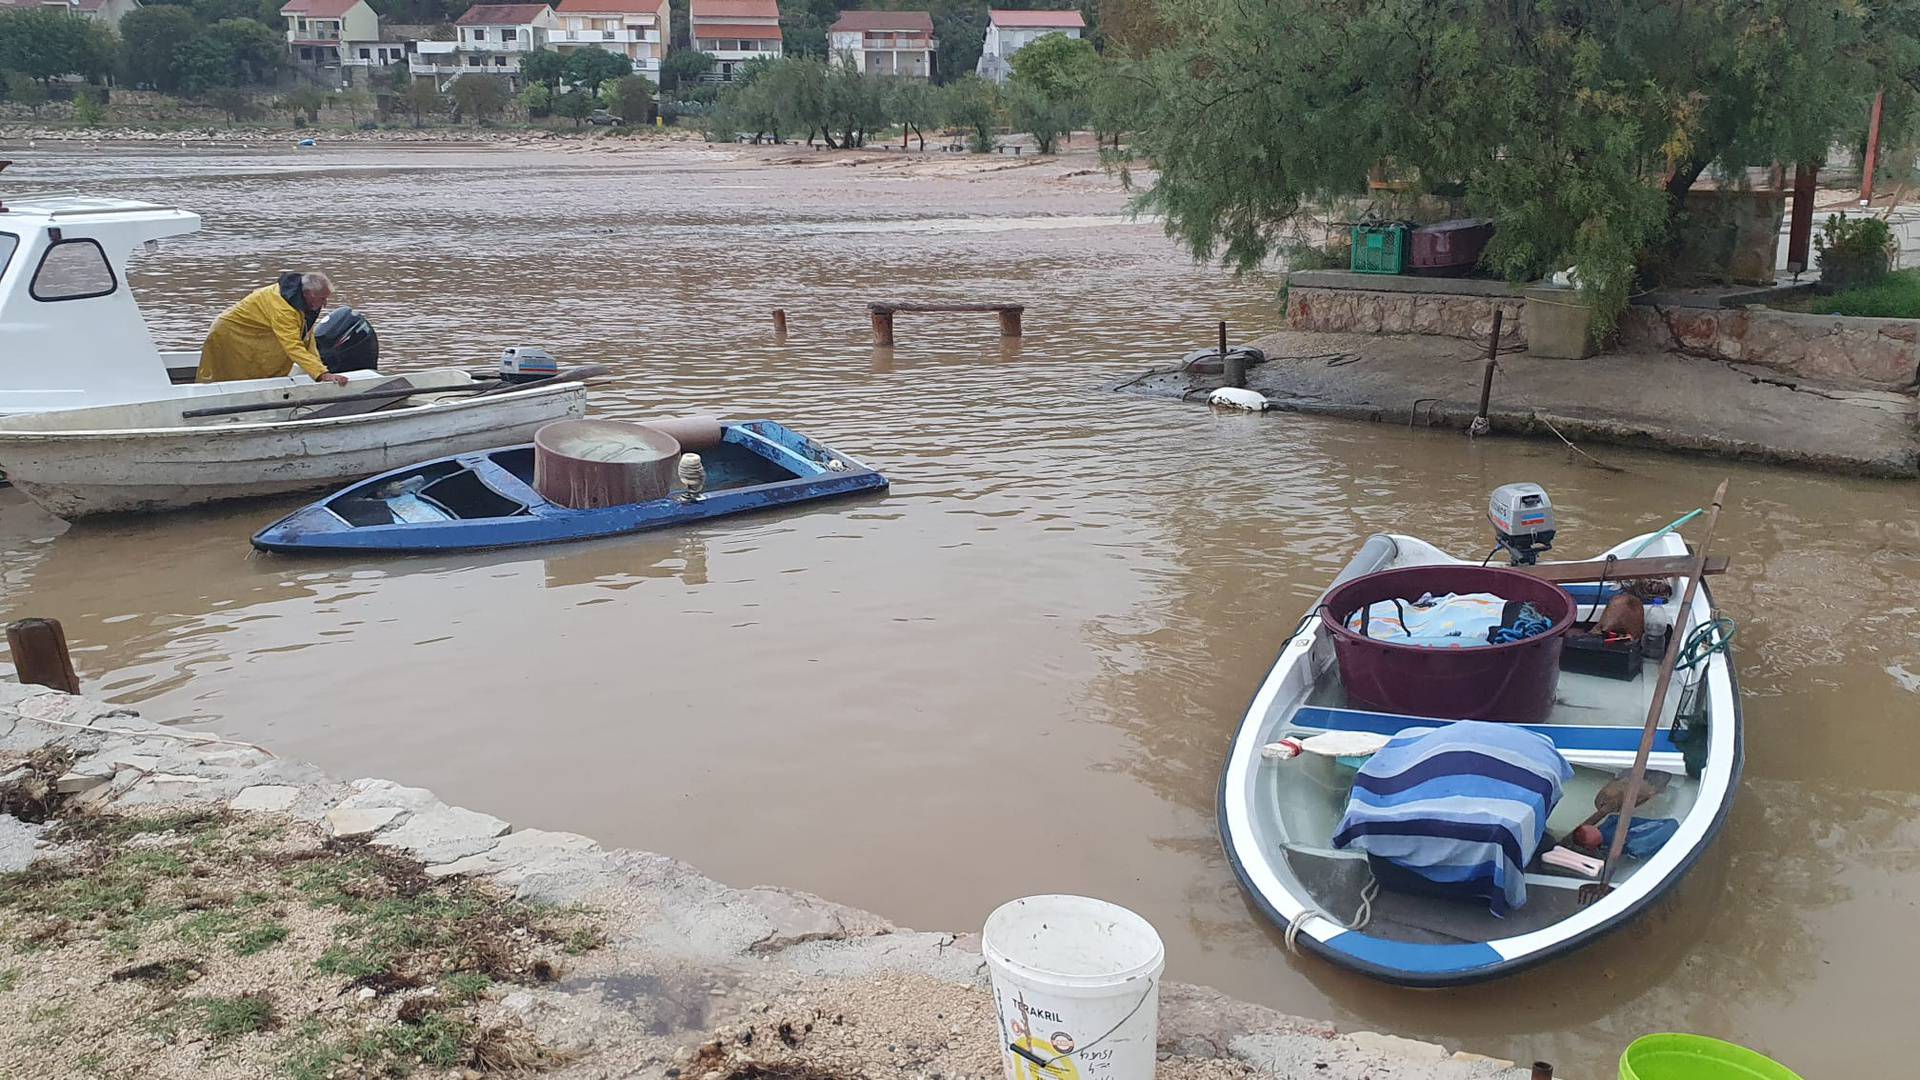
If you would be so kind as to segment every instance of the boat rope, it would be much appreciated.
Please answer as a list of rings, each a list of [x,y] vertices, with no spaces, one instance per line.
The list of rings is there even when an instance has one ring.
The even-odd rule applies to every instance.
[[[1733,619],[1721,615],[1695,628],[1689,635],[1676,660],[1676,670],[1690,670],[1702,666],[1714,655],[1728,652],[1732,641],[1737,632],[1737,625]]]
[[[1342,922],[1318,908],[1308,907],[1289,921],[1284,934],[1284,945],[1289,952],[1298,955],[1296,940],[1303,926],[1309,921],[1316,918],[1333,924],[1347,931],[1360,931],[1370,924],[1372,913],[1372,904],[1379,892],[1379,881],[1369,873],[1369,882],[1360,892],[1360,903],[1351,922]]]

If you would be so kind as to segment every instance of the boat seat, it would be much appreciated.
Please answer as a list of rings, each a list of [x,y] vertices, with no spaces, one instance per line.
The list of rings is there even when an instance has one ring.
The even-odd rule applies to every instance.
[[[1643,729],[1639,726],[1540,724],[1517,725],[1548,737],[1571,763],[1599,768],[1626,766],[1636,754]],[[1301,706],[1290,719],[1294,727],[1331,731],[1356,731],[1393,735],[1408,727],[1437,727],[1453,722],[1436,718],[1322,706]],[[1675,746],[1667,729],[1656,730],[1649,765],[1661,771],[1676,772],[1685,768],[1680,750]]]

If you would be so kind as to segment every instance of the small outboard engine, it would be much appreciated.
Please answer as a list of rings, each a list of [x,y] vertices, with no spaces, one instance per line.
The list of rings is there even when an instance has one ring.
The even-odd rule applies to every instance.
[[[558,363],[554,356],[546,350],[538,347],[520,346],[506,348],[502,353],[499,371],[503,383],[516,384],[552,377],[558,373]]]
[[[1550,498],[1541,486],[1533,483],[1515,483],[1500,486],[1491,495],[1488,514],[1499,548],[1508,551],[1511,565],[1518,566],[1536,564],[1538,553],[1551,548],[1557,530]]]
[[[314,330],[315,346],[329,372],[340,373],[359,370],[377,370],[379,351],[378,336],[365,316],[350,307],[338,307],[318,323]]]

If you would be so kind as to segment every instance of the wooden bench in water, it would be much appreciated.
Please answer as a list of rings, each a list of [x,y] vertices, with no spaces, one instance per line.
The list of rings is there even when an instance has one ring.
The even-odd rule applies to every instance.
[[[876,345],[890,347],[894,346],[894,315],[899,312],[931,313],[946,312],[997,312],[1003,338],[1017,338],[1022,336],[1022,317],[1025,305],[1010,303],[946,303],[874,302],[868,304]]]

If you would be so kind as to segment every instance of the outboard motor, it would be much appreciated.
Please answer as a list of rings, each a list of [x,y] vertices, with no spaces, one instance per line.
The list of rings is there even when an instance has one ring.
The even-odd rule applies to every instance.
[[[1549,497],[1541,486],[1533,483],[1515,483],[1501,486],[1492,493],[1489,506],[1489,519],[1494,531],[1498,548],[1508,551],[1511,565],[1518,566],[1536,564],[1538,552],[1550,549],[1556,534],[1556,525]]]
[[[379,351],[378,336],[365,316],[350,307],[343,306],[335,309],[314,328],[315,347],[329,372],[340,373],[359,370],[377,370]]]
[[[558,363],[554,356],[545,349],[529,346],[517,346],[504,349],[501,357],[499,370],[502,381],[509,384],[519,384],[553,377],[559,372]]]

